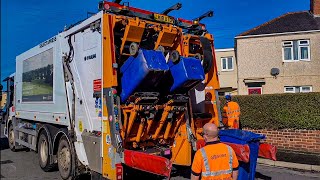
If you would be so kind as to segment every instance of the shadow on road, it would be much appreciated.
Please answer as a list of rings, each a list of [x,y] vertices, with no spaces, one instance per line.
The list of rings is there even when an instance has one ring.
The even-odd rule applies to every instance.
[[[0,150],[4,150],[9,148],[8,139],[5,137],[1,137],[0,140]]]
[[[171,177],[180,177],[187,178],[189,179],[191,175],[191,168],[188,167],[175,165],[176,166],[173,166],[171,173]]]
[[[1,137],[0,140],[0,151],[3,150],[9,149],[9,145],[8,140],[6,137]],[[18,148],[20,149],[15,149],[15,152],[25,151],[29,152],[27,151],[30,151],[30,149],[23,147]]]
[[[255,177],[256,178],[264,180],[271,180],[272,178],[268,176],[264,175],[259,172],[256,172]]]
[[[10,160],[6,160],[4,161],[0,161],[0,165],[5,164],[13,163],[14,162]]]

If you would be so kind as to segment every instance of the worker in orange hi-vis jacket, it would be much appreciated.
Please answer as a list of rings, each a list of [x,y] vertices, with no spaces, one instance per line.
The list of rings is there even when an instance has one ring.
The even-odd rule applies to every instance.
[[[197,151],[195,154],[191,169],[191,180],[237,180],[238,176],[238,171],[239,165],[238,160],[234,151],[231,147],[227,145],[220,142],[218,136],[219,132],[218,127],[212,123],[208,123],[203,126],[203,132],[201,133],[206,143],[206,145]]]
[[[240,125],[240,118],[239,120],[240,114],[240,107],[238,103],[231,100],[231,95],[225,95],[226,103],[224,107],[223,108],[223,123],[226,128],[233,129],[239,129]]]

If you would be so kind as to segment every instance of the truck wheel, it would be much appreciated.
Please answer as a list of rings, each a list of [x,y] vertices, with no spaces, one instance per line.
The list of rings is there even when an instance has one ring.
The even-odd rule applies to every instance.
[[[49,154],[49,143],[47,135],[44,131],[42,131],[39,138],[38,145],[38,152],[39,164],[42,169],[47,172],[52,170],[54,164],[50,164],[51,160],[51,156]]]
[[[11,151],[15,152],[16,151],[15,146],[14,132],[12,124],[10,124],[8,134],[9,147]]]
[[[57,154],[58,162],[58,167],[61,177],[65,180],[70,178],[71,177],[72,169],[72,156],[69,143],[66,136],[62,136],[59,142],[58,150]]]

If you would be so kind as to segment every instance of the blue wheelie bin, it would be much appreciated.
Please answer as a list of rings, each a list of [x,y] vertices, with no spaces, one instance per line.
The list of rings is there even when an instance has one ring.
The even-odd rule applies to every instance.
[[[247,131],[235,129],[229,129],[227,130],[220,130],[219,133],[220,141],[223,142],[227,142],[231,143],[244,145],[248,145],[250,149],[249,161],[250,162],[246,163],[239,161],[239,172],[238,179],[241,180],[254,180],[255,178],[256,167],[259,150],[260,139],[261,140],[265,138],[265,137],[266,136]]]
[[[121,75],[121,84],[122,88],[120,96],[122,102],[125,102],[130,96],[136,92],[157,92],[158,86],[161,79],[169,69],[168,64],[167,66],[165,58],[162,53],[163,52],[151,50],[140,49],[136,57],[130,56],[120,68]]]
[[[173,77],[173,83],[171,87],[170,88],[170,93],[184,93],[188,91],[205,79],[205,76],[203,68],[201,64],[201,61],[197,59],[188,57],[180,57],[180,61],[177,63],[175,63],[170,60],[168,63],[172,77]]]

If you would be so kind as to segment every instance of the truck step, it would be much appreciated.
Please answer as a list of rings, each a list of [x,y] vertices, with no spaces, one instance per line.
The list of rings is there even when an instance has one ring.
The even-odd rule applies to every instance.
[[[36,150],[36,146],[28,143],[19,139],[14,140],[17,142],[15,143],[17,143],[24,146],[29,148],[33,150]]]
[[[15,127],[16,135],[17,133],[17,138],[15,138],[16,143],[20,144],[21,145],[29,148],[33,150],[36,150],[36,130],[23,128],[24,127],[18,128],[20,127]]]
[[[36,136],[36,130],[29,129],[21,128],[16,127],[15,130],[21,132],[35,136]]]

